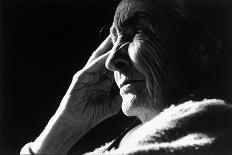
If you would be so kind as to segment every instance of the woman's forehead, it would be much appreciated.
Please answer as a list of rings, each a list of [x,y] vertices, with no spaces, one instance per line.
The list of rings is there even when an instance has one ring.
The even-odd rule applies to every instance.
[[[114,25],[117,27],[121,27],[121,26],[128,18],[132,17],[138,12],[145,12],[149,13],[147,4],[147,0],[123,0],[118,6],[115,13],[114,18]]]

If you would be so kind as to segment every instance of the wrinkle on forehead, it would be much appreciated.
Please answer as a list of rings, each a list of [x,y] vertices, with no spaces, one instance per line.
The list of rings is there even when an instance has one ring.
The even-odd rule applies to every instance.
[[[148,5],[150,4],[146,2],[150,1],[148,0],[123,0],[118,6],[116,11],[115,13],[114,20],[114,24],[115,26],[120,28],[126,20],[133,16],[137,12],[145,12],[149,14],[151,12]]]
[[[116,10],[113,23],[115,27],[117,27],[120,29],[127,20],[132,17],[138,13],[146,14],[150,18],[156,22],[156,24],[161,25],[163,31],[173,31],[182,30],[181,26],[182,22],[186,22],[190,20],[191,21],[190,15],[182,1],[184,0],[122,0],[119,4]]]

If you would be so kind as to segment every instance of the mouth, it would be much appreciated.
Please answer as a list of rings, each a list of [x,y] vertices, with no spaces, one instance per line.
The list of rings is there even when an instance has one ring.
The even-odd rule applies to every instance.
[[[138,82],[144,82],[144,80],[125,80],[121,85],[120,83],[120,88],[121,88],[126,85],[129,84],[130,84]]]

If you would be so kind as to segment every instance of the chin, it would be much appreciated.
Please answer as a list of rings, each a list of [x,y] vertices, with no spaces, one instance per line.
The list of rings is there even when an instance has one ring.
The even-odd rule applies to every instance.
[[[123,99],[122,104],[122,109],[123,113],[127,116],[136,116],[136,110],[137,112],[136,107],[138,107],[138,105],[136,105],[136,101],[137,99],[136,95],[132,94],[125,94],[123,95],[122,96],[122,101]]]
[[[143,107],[146,102],[144,102],[145,94],[140,92],[144,92],[144,86],[142,86],[142,83],[132,83],[134,84],[130,84],[123,86],[120,90],[120,94],[122,98],[122,110],[126,116],[136,116],[140,107]]]
[[[149,94],[147,89],[145,85],[141,83],[141,84],[134,85],[130,85],[126,86],[121,89],[120,90],[120,94],[122,98],[122,109],[123,113],[127,116],[135,116],[139,118],[142,115],[140,114],[151,113],[159,113],[163,109],[159,102],[155,102],[155,101]]]
[[[138,117],[144,111],[151,111],[149,110],[154,109],[154,104],[148,96],[143,93],[141,93],[142,91],[140,90],[140,94],[131,93],[121,94],[122,98],[122,109],[123,113],[127,116],[134,116]]]

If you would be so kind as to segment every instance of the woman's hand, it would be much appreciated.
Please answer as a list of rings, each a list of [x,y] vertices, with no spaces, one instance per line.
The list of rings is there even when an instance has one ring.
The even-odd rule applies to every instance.
[[[78,140],[92,128],[106,118],[111,116],[117,113],[121,106],[121,98],[119,94],[115,96],[110,96],[111,89],[114,81],[113,77],[113,73],[106,69],[105,62],[107,58],[112,47],[112,43],[109,35],[105,40],[97,49],[92,55],[89,59],[87,63],[82,70],[78,71],[73,77],[72,82],[68,90],[62,100],[60,105],[57,110],[55,114],[49,121],[47,125],[43,131],[35,141],[28,144],[23,147],[21,151],[21,154],[32,152],[40,154],[66,154],[73,144]]]
[[[114,81],[113,72],[107,70],[105,66],[105,62],[107,58],[112,47],[112,43],[109,35],[105,40],[92,55],[83,69],[78,72],[74,75],[73,80],[68,90],[61,103],[60,107],[62,115],[67,118],[72,120],[75,124],[76,121],[78,125],[80,122],[82,125],[86,125],[91,128],[93,127],[104,119],[113,115],[117,113],[121,106],[121,98],[119,94],[115,96],[110,96],[111,89]]]

